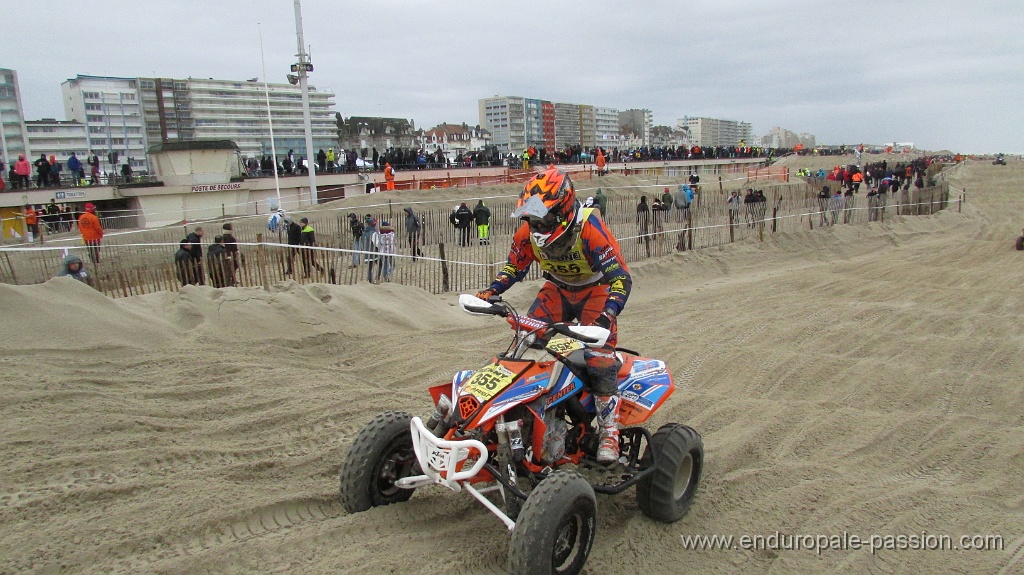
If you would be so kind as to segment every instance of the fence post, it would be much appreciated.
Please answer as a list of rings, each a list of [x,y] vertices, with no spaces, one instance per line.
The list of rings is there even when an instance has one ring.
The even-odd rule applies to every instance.
[[[439,245],[439,256],[442,266],[442,292],[448,292],[450,288],[450,282],[448,264],[445,253],[445,245],[442,241]]]
[[[263,233],[258,233],[256,238],[258,243],[257,252],[258,268],[260,272],[263,287],[265,291],[269,291],[269,282],[267,264],[266,260],[265,247],[263,243]]]
[[[730,242],[734,242],[734,213],[730,205],[728,212],[729,214],[729,232]]]

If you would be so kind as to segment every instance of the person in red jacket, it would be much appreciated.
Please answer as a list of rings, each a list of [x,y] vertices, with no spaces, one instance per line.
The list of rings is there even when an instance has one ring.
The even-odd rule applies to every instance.
[[[27,160],[24,155],[20,155],[14,166],[14,171],[16,179],[13,183],[13,189],[28,189],[30,185],[31,164]]]
[[[507,261],[490,286],[476,295],[485,300],[494,295],[500,294],[525,277],[532,263],[537,262],[544,271],[546,281],[528,312],[528,316],[546,321],[577,321],[586,325],[597,325],[610,330],[605,347],[585,349],[589,391],[594,395],[601,438],[596,456],[600,463],[616,462],[620,451],[618,426],[619,406],[617,375],[621,362],[613,351],[617,340],[617,317],[623,309],[631,289],[631,277],[617,240],[594,207],[583,207],[576,197],[573,185],[567,174],[551,166],[526,183],[512,216],[523,221],[514,235]]]
[[[95,205],[91,203],[85,203],[85,211],[79,218],[78,222],[79,228],[83,241],[87,247],[88,254],[91,261],[95,264],[99,263],[100,259],[100,245],[104,231],[100,221],[95,212]]]

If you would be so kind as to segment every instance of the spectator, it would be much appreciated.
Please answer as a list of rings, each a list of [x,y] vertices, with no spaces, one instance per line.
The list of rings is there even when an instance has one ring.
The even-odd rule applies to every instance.
[[[473,213],[468,207],[466,203],[462,202],[455,212],[456,227],[459,231],[459,246],[469,246],[470,227],[473,220]]]
[[[390,191],[395,189],[395,171],[391,164],[386,162],[384,166],[385,188],[386,190]]]
[[[829,209],[831,213],[831,224],[833,225],[837,224],[839,217],[839,213],[844,204],[844,199],[842,193],[842,189],[837,188],[829,201]]]
[[[187,239],[190,245],[190,253],[192,258],[193,272],[193,278],[198,285],[205,285],[205,273],[203,269],[203,258],[201,240],[204,235],[204,231],[202,227],[196,227],[193,233],[188,234]]]
[[[329,147],[329,148],[325,155],[326,159],[327,169],[328,174],[334,172],[336,157],[334,152],[333,147]]]
[[[603,192],[601,188],[598,188],[595,194],[594,198],[597,205],[601,212],[601,217],[603,220],[607,220],[607,197]]]
[[[36,184],[37,188],[49,187],[50,183],[50,174],[51,166],[45,154],[41,154],[39,159],[37,159],[34,163],[36,170],[37,177],[36,178]]]
[[[692,188],[687,184],[682,184],[678,186],[677,191],[673,200],[675,205],[678,222],[687,221],[689,220],[689,214],[690,204],[692,200]]]
[[[646,195],[642,195],[640,201],[636,208],[638,230],[642,240],[647,240],[650,228],[650,220],[651,214]]]
[[[304,276],[306,278],[310,277],[310,266],[315,267],[319,272],[323,272],[324,268],[317,260],[316,255],[316,251],[312,249],[302,249],[302,260]],[[301,218],[300,221],[301,226],[300,244],[309,248],[315,247],[315,232],[307,218]]]
[[[417,256],[422,257],[423,255],[419,247],[420,243],[420,238],[422,231],[422,219],[415,215],[411,207],[407,207],[403,209],[406,214],[405,220],[407,235],[413,262],[417,261]]]
[[[230,223],[225,223],[222,227],[223,244],[228,258],[231,261],[233,270],[236,271],[240,268],[240,255],[237,240],[233,234],[233,225]]]
[[[691,188],[693,188],[695,191],[699,189],[699,185],[700,179],[696,172],[691,173],[688,179],[688,182]]]
[[[662,208],[665,213],[664,215],[667,222],[668,216],[674,203],[672,195],[669,187],[665,187],[661,198]]]
[[[131,183],[133,180],[133,172],[131,167],[129,163],[124,163],[121,167],[121,174],[125,183]]]
[[[743,198],[745,218],[748,227],[754,227],[755,218],[754,209],[756,200],[752,189],[748,188]]]
[[[360,260],[360,252],[365,249],[362,243],[362,238],[364,226],[355,213],[349,213],[348,215],[350,230],[353,235],[353,239],[352,250],[353,248],[352,263],[350,269],[358,267]]]
[[[380,254],[379,259],[379,265],[377,279],[377,284],[383,279],[384,282],[390,282],[395,265],[395,259],[397,251],[397,244],[394,231],[387,220],[381,222],[381,226],[379,232],[373,235],[373,242],[376,249]]]
[[[52,187],[61,187],[61,178],[62,164],[56,160],[56,156],[52,155],[49,157],[50,169],[49,175]]]
[[[320,172],[327,172],[327,154],[321,149],[318,150],[315,159],[315,161]]]
[[[18,159],[14,164],[13,169],[15,177],[12,183],[12,189],[28,189],[30,185],[31,164],[27,160],[24,155],[20,154]]]
[[[486,207],[482,199],[480,199],[475,207],[473,211],[474,220],[476,224],[478,232],[478,241],[480,245],[489,244],[489,219],[491,215],[490,209]]]
[[[50,202],[46,207],[46,215],[45,219],[48,233],[53,234],[60,232],[60,218],[61,208],[55,203],[55,198],[51,198]]]
[[[363,221],[363,233],[360,241],[364,252],[364,259],[368,264],[368,269],[367,282],[374,283],[374,265],[378,260],[376,245],[373,240],[375,235],[378,233],[376,220],[370,214],[366,214]]]
[[[831,192],[829,186],[822,186],[822,190],[817,195],[819,210],[819,224],[822,226],[827,225],[828,221],[827,216],[828,205],[831,197]]]
[[[99,184],[100,164],[99,159],[94,150],[89,157],[87,162],[90,167],[90,185],[95,185]]]
[[[740,197],[739,192],[734,190],[731,194],[727,201],[730,217],[730,224],[734,226],[738,225],[739,215],[740,208],[743,202],[743,198]]]
[[[92,287],[93,283],[92,277],[86,271],[82,260],[79,256],[72,254],[67,254],[63,260],[63,268],[57,273],[55,277],[71,277]]]
[[[212,286],[216,288],[231,287],[235,286],[235,279],[234,268],[223,242],[223,236],[219,235],[214,237],[214,242],[210,247],[207,254],[207,266],[211,281]]]
[[[767,199],[762,190],[755,190],[755,215],[758,221],[763,225],[766,215],[766,205]]]
[[[192,255],[191,244],[187,238],[179,241],[179,248],[176,252],[174,258],[179,280],[182,286],[199,283],[196,280],[196,269],[195,262]]]
[[[39,232],[39,226],[38,224],[39,216],[33,205],[25,203],[22,216],[24,220],[27,237],[26,238],[29,243],[33,243],[37,237],[42,244],[42,237]]]
[[[289,247],[286,253],[286,268],[285,275],[293,275],[293,262],[300,249],[296,246],[300,246],[302,242],[302,226],[295,222],[289,215],[284,218],[286,226],[287,243]]]

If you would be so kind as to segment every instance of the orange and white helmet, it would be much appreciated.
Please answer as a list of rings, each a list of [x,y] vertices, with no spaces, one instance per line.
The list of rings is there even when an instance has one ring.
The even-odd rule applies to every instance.
[[[568,175],[552,166],[528,181],[519,197],[516,208],[510,216],[528,222],[532,238],[538,247],[548,247],[569,236],[575,224],[577,205],[573,184]]]

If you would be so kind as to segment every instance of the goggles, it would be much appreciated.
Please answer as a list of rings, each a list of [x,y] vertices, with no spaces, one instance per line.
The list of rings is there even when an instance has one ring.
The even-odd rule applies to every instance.
[[[549,213],[543,217],[531,216],[527,216],[522,218],[528,222],[531,232],[542,234],[549,234],[559,227],[562,223],[553,213]]]

